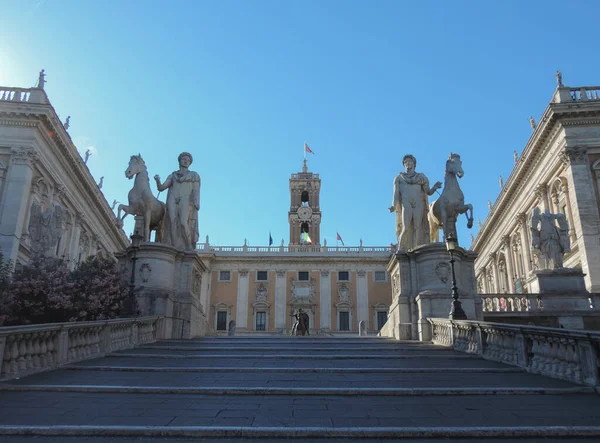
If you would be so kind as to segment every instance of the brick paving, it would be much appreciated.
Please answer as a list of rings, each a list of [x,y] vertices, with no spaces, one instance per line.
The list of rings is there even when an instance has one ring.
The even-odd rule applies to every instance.
[[[77,364],[73,366],[0,384],[0,428],[10,426],[31,430],[35,427],[66,427],[65,435],[31,437],[0,434],[0,442],[17,442],[33,440],[41,443],[62,441],[117,442],[136,441],[132,438],[109,434],[112,427],[123,427],[132,432],[133,427],[157,428],[163,434],[144,437],[149,441],[180,442],[186,426],[199,431],[237,427],[243,431],[237,438],[204,436],[201,441],[278,441],[277,437],[267,438],[269,429],[282,433],[321,427],[323,438],[330,432],[374,431],[390,428],[409,433],[416,429],[450,429],[491,427],[600,427],[600,396],[583,387],[566,382],[527,373],[516,368],[426,344],[390,341],[383,339],[316,338],[294,340],[264,337],[257,338],[212,338],[187,341],[167,341]],[[72,427],[90,426],[107,435],[67,437]],[[211,393],[189,393],[189,389],[201,390],[210,387]],[[361,441],[370,442],[383,441],[366,435]],[[562,438],[555,441],[594,441],[584,439]],[[317,434],[305,441],[326,441]],[[252,430],[267,434],[247,438]],[[148,392],[154,387],[165,388],[162,393]],[[298,357],[278,359],[276,355],[294,355]],[[527,441],[553,441],[531,437]],[[280,390],[295,389],[293,395]],[[440,439],[418,439],[435,443]],[[301,359],[304,354],[318,358]],[[134,386],[136,392],[123,392]],[[453,441],[471,441],[458,437]],[[339,358],[350,354],[354,358]],[[508,437],[496,441],[511,441]]]

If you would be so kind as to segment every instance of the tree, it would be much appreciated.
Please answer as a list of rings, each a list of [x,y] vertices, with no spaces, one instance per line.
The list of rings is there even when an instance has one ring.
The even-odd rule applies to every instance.
[[[129,297],[128,286],[123,275],[119,271],[115,260],[96,257],[91,257],[81,263],[71,274],[70,279],[74,286],[72,299],[74,308],[74,317],[70,321],[83,321],[107,319],[123,316]],[[135,312],[135,303],[133,299],[134,307]]]
[[[69,280],[69,272],[66,261],[60,259],[39,255],[33,257],[30,263],[14,273],[2,297],[4,301],[3,305],[6,309],[5,325],[69,321],[73,314],[72,290],[73,285]]]

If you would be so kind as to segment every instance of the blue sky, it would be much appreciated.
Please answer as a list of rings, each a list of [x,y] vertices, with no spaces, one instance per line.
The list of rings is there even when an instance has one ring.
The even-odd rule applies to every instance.
[[[316,153],[309,157],[309,169],[322,175],[322,234],[333,245],[338,230],[347,245],[388,245],[395,240],[394,215],[389,213],[393,178],[402,168],[401,159],[406,152],[417,156],[417,170],[426,173],[432,183],[443,178],[445,160],[451,151],[461,154],[466,176],[460,181],[466,200],[475,206],[475,219],[486,219],[488,199],[494,201],[499,192],[498,176],[508,177],[513,167],[513,149],[521,152],[531,133],[528,116],[539,117],[553,96],[556,69],[561,69],[566,86],[600,85],[596,22],[600,14],[600,2],[590,1],[548,1],[266,1],[113,1],[3,0],[0,21],[0,85],[32,87],[41,68],[47,71],[46,91],[62,120],[71,115],[70,134],[81,152],[94,147],[88,164],[97,181],[103,175],[106,200],[126,201],[131,184],[123,175],[131,154],[142,153],[151,175],[160,174],[163,179],[177,167],[177,155],[188,150],[195,156],[192,168],[202,176],[200,238],[210,235],[211,243],[222,245],[267,245],[270,230],[276,243],[288,240],[289,174],[301,170],[303,141]],[[464,245],[471,243],[462,217],[459,234]]]

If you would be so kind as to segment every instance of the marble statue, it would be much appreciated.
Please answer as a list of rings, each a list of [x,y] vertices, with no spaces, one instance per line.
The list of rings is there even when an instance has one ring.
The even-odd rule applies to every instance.
[[[39,77],[37,87],[39,89],[44,89],[44,86],[47,81],[45,79],[46,74],[44,69],[42,69],[39,74]]]
[[[281,242],[281,247],[284,247],[284,239],[282,239]]]
[[[70,126],[70,116],[68,116],[63,125],[65,130],[68,130]]]
[[[99,183],[98,184],[98,188],[101,189],[102,189],[104,177],[103,175],[100,179]]]
[[[563,87],[562,74],[560,70],[557,70],[556,73],[556,78],[557,84],[559,87]]]
[[[327,247],[327,241],[325,237],[324,240],[324,247]]]
[[[85,153],[84,165],[85,164],[87,164],[87,162],[91,154],[91,150],[89,149],[87,149]]]
[[[359,245],[362,249],[363,243],[362,237],[359,242]]]
[[[532,129],[535,130],[537,126],[537,124],[533,116],[530,116],[529,118],[529,122]]]
[[[396,213],[396,233],[398,240],[398,248],[406,250],[429,243],[428,209],[428,197],[441,187],[441,182],[437,182],[430,188],[428,178],[422,173],[415,172],[416,158],[410,154],[404,156],[402,162],[406,170],[397,175],[394,180],[394,188],[392,205],[388,211]]]
[[[499,183],[501,190],[504,188],[504,184],[503,177],[501,174],[499,177]]]
[[[519,157],[518,153],[515,149],[515,151],[513,151],[513,156],[514,164],[516,165],[518,161]]]
[[[206,235],[205,242],[206,246],[207,245],[211,244],[209,242],[209,237],[210,236]]]
[[[63,223],[66,217],[64,209],[58,205],[49,206],[46,210],[43,210],[42,205],[34,202],[31,207],[30,218],[28,229],[31,243],[31,249],[33,253],[40,254],[44,254],[49,251],[53,251],[56,247],[64,230]]]
[[[456,221],[459,215],[464,214],[467,219],[467,228],[472,228],[474,219],[473,214],[473,205],[464,202],[464,195],[459,185],[458,178],[462,178],[464,174],[460,155],[455,153],[450,153],[445,168],[444,186],[440,197],[430,205],[429,217],[430,233],[430,238],[431,242],[435,242],[439,241],[439,228],[443,228],[443,238],[445,239],[451,236],[458,239],[456,227]]]
[[[478,219],[478,220],[477,224],[478,222],[478,227],[481,228],[482,226],[482,224],[480,219]]]
[[[544,260],[539,260],[542,267],[545,259],[547,269],[556,269],[563,268],[563,255],[571,250],[570,245],[570,240],[568,234],[569,228],[567,220],[565,215],[561,213],[553,214],[547,210],[543,213],[540,212],[539,208],[535,208],[531,219],[532,247]]]
[[[143,230],[142,235],[145,242],[150,241],[150,235],[152,230],[156,231],[155,242],[161,242],[164,237],[164,224],[163,220],[165,213],[165,204],[157,199],[153,194],[150,187],[149,178],[146,165],[141,155],[133,155],[125,172],[125,176],[129,179],[135,178],[133,187],[128,194],[128,205],[120,204],[118,207],[117,217],[119,226],[123,227],[123,220],[129,214],[143,217]],[[120,216],[122,209],[124,213],[123,217]]]
[[[490,200],[487,201],[488,209],[490,211],[492,211],[492,204]]]
[[[475,242],[475,238],[473,234],[471,233],[470,232],[471,244],[473,244]]]
[[[200,193],[201,179],[197,172],[188,170],[193,161],[192,155],[186,151],[178,156],[179,169],[168,176],[162,185],[158,175],[154,176],[158,191],[168,190],[166,209],[166,215],[163,227],[164,231],[163,242],[177,248],[188,250],[195,249],[198,241],[198,213],[200,206]]]

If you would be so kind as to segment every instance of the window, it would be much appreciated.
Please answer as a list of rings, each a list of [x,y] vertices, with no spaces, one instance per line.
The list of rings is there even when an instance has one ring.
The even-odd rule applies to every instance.
[[[343,312],[339,312],[339,330],[342,331],[348,331],[350,330],[349,323],[349,312],[345,311],[341,311]]]
[[[231,279],[231,271],[219,271],[219,281],[230,281]]]
[[[218,311],[217,314],[217,330],[219,331],[223,331],[227,330],[227,312],[225,311]]]
[[[303,281],[308,281],[309,279],[309,272],[307,271],[299,271],[298,274],[298,280]]]
[[[383,311],[378,311],[377,314],[377,326],[378,332],[384,326],[387,321],[387,312]]]
[[[385,282],[386,280],[386,271],[375,271],[374,274],[374,281],[377,282]]]
[[[257,281],[267,281],[268,279],[268,271],[257,271],[257,273],[256,277]]]
[[[260,312],[256,312],[256,331],[265,331],[266,329],[266,312],[262,311],[258,311]]]
[[[338,281],[349,281],[349,272],[347,271],[339,271],[338,276]]]

